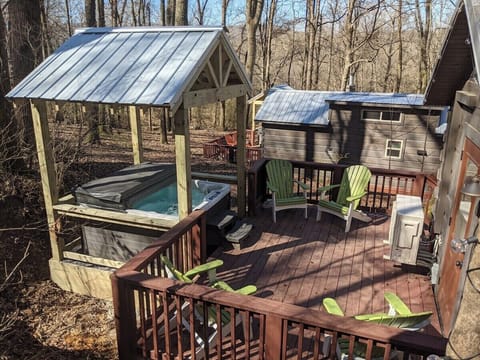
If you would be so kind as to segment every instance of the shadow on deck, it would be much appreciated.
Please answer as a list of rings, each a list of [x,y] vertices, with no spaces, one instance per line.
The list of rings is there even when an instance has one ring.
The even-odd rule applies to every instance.
[[[322,299],[326,297],[335,297],[347,316],[364,313],[385,312],[389,310],[383,296],[385,291],[391,291],[400,296],[413,312],[432,311],[431,324],[423,330],[428,334],[442,336],[432,288],[427,268],[406,266],[384,259],[383,255],[387,253],[389,246],[383,243],[388,237],[390,218],[385,215],[373,215],[374,219],[370,224],[353,221],[349,234],[344,234],[344,220],[326,214],[318,224],[315,220],[314,207],[309,210],[309,217],[306,221],[301,214],[302,210],[288,210],[280,212],[277,216],[277,224],[273,223],[270,209],[260,210],[255,218],[251,218],[254,227],[245,247],[240,250],[231,249],[217,250],[212,256],[224,260],[224,266],[219,269],[218,277],[228,282],[235,288],[248,284],[255,284],[258,289],[256,296],[323,311]]]

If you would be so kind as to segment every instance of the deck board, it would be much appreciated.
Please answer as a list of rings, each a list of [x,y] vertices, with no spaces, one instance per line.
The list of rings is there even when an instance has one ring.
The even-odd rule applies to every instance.
[[[321,222],[316,223],[314,209],[310,208],[308,220],[303,219],[302,210],[288,210],[277,213],[277,224],[272,223],[270,209],[260,210],[257,216],[251,220],[254,224],[254,228],[248,240],[247,246],[240,250],[230,249],[215,252],[212,256],[223,259],[224,263],[218,274],[221,279],[227,281],[237,288],[249,284],[255,284],[258,289],[256,296],[307,307],[324,311],[322,307],[322,298],[334,296],[348,317],[361,313],[385,312],[389,309],[382,295],[386,291],[396,292],[414,312],[425,311],[433,311],[432,323],[424,329],[428,334],[439,335],[440,330],[432,288],[428,277],[412,267],[406,267],[383,258],[389,247],[382,242],[388,238],[389,220],[388,216],[377,216],[372,223],[366,224],[354,220],[350,232],[345,234],[343,220],[324,213]]]

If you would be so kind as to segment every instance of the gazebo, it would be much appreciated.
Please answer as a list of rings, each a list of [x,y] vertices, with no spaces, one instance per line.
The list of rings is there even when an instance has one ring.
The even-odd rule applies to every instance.
[[[131,129],[134,165],[143,162],[142,133],[139,112],[142,108],[158,107],[167,108],[174,121],[176,164],[179,219],[183,218],[191,212],[191,182],[190,143],[188,109],[194,107],[235,98],[238,136],[237,163],[237,177],[238,215],[244,217],[246,208],[245,130],[247,118],[247,95],[251,94],[252,88],[244,69],[228,41],[222,28],[192,27],[140,27],[136,28],[91,28],[79,30],[11,91],[7,95],[12,101],[29,101],[33,119],[52,253],[49,263],[52,279],[63,289],[108,299],[111,295],[109,274],[120,265],[113,261],[74,252],[60,234],[62,216],[117,224],[146,229],[166,231],[174,225],[168,221],[107,210],[82,207],[75,203],[72,195],[59,197],[46,107],[47,101],[58,105],[68,101],[85,105],[104,104],[128,106]]]

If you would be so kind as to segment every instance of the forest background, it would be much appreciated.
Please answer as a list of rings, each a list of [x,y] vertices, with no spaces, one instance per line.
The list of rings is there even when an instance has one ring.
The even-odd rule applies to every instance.
[[[190,25],[223,26],[250,78],[256,94],[278,84],[287,84],[295,89],[311,90],[422,93],[426,87],[455,7],[452,0],[148,0],[0,0],[0,257],[4,270],[0,275],[0,343],[15,337],[26,343],[19,331],[20,319],[28,319],[35,306],[28,305],[22,310],[20,304],[37,291],[38,298],[49,299],[37,286],[25,286],[25,263],[39,278],[35,256],[48,260],[48,240],[35,147],[35,142],[29,104],[17,100],[15,108],[5,95],[80,27],[129,26],[171,26]],[[127,112],[120,107],[49,104],[49,115],[55,123],[53,137],[58,185],[68,189],[76,181],[81,181],[81,164],[91,148],[110,137],[116,129],[128,129]],[[219,104],[192,112],[192,127],[199,129],[227,130],[234,123],[232,104]],[[145,126],[149,126],[153,142],[168,143],[171,131],[168,113],[156,110],[143,111]],[[43,320],[36,324],[27,323],[26,328],[36,326],[37,333]],[[45,306],[37,306],[38,313],[46,314]],[[10,342],[10,348],[20,351],[20,347]],[[8,346],[0,347],[0,359]]]

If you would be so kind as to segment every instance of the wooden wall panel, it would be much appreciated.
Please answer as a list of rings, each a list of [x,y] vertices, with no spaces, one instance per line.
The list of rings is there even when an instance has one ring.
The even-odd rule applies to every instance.
[[[405,114],[401,124],[392,126],[379,122],[369,122],[360,120],[360,108],[349,109],[339,108],[330,112],[331,126],[322,128],[303,126],[264,124],[264,153],[265,157],[321,162],[337,162],[341,154],[349,153],[349,158],[343,159],[340,163],[351,164],[362,163],[371,167],[422,171],[436,174],[440,164],[440,153],[442,146],[442,137],[433,133],[438,124],[439,114],[437,110],[435,116],[429,115],[427,111]],[[403,140],[405,143],[403,160],[385,158],[385,147],[387,138]],[[427,156],[418,155],[417,151],[426,148]],[[429,127],[427,133],[425,127],[425,121]]]

